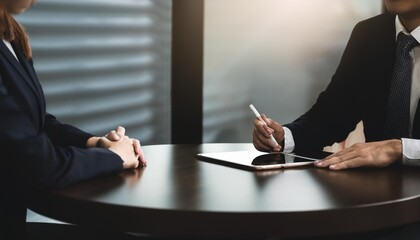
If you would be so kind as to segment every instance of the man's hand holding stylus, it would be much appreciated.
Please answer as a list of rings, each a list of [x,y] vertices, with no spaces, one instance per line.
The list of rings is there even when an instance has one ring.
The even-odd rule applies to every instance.
[[[281,152],[281,146],[274,143],[271,139],[272,134],[278,143],[282,143],[284,140],[284,131],[282,125],[271,119],[262,114],[261,116],[262,120],[257,118],[254,120],[253,143],[256,149],[260,151],[273,152]]]

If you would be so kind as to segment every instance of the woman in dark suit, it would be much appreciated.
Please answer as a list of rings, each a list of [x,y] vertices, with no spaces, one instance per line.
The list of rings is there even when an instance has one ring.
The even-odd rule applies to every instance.
[[[23,12],[33,4],[36,0],[0,0],[0,34],[2,39],[0,43],[0,170],[1,197],[0,202],[0,239],[23,239],[27,204],[31,201],[27,193],[31,190],[40,188],[45,189],[54,189],[61,188],[80,181],[107,174],[114,174],[120,172],[124,169],[135,168],[146,163],[138,140],[126,137],[124,128],[120,127],[102,137],[97,137],[69,125],[61,123],[52,115],[46,113],[44,96],[32,63],[32,55],[27,36],[21,25],[15,21],[11,14],[17,14]]]

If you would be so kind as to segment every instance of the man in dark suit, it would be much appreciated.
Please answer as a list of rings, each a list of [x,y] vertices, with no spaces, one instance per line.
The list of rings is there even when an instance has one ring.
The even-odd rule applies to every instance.
[[[21,13],[33,4],[35,0],[1,0],[0,5],[0,78],[0,187],[1,191],[0,204],[0,239],[24,239],[25,233],[24,229],[27,205],[35,204],[29,193],[39,189],[55,189],[64,187],[77,182],[99,176],[118,173],[125,169],[133,168],[146,163],[138,140],[127,138],[124,128],[120,127],[115,131],[109,133],[103,137],[96,137],[77,128],[60,122],[53,115],[46,113],[44,95],[32,64],[31,52],[24,29],[15,21],[11,14]]]
[[[339,65],[328,87],[319,96],[315,104],[303,115],[291,123],[282,125],[265,116],[254,121],[253,144],[260,151],[292,151],[300,153],[322,152],[323,147],[344,140],[359,121],[363,121],[366,143],[359,143],[331,155],[325,159],[315,162],[315,166],[337,170],[360,167],[383,167],[397,163],[407,165],[420,165],[420,110],[418,104],[420,96],[420,0],[385,0],[386,13],[358,23],[352,33]],[[376,234],[372,239],[420,239],[420,222]],[[272,134],[280,145],[274,144],[270,138]]]
[[[316,102],[310,110],[293,122],[283,126],[273,120],[263,116],[263,121],[257,119],[254,123],[253,143],[258,150],[267,151],[291,151],[304,153],[321,151],[323,147],[344,140],[353,129],[359,121],[363,121],[366,143],[357,144],[336,153],[321,161],[316,162],[316,166],[329,168],[335,170],[365,166],[383,167],[396,163],[402,163],[408,165],[420,165],[420,140],[415,139],[420,137],[420,111],[416,111],[420,94],[420,50],[419,46],[420,36],[420,0],[385,0],[385,5],[388,12],[361,22],[354,28],[339,65],[327,89],[320,94]],[[269,139],[272,134],[281,145],[276,145]]]

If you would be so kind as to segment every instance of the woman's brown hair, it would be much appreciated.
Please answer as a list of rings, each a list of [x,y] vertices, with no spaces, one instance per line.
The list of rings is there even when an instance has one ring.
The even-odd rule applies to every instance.
[[[29,40],[27,35],[23,26],[16,21],[10,13],[6,10],[4,6],[0,2],[0,37],[7,41],[14,42],[20,47],[22,48],[25,54],[27,59],[32,58],[32,53],[31,49],[29,45]]]

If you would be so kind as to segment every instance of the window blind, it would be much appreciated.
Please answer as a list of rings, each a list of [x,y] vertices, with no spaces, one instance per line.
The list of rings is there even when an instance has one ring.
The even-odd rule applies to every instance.
[[[60,121],[71,124],[97,135],[102,135],[120,125],[126,127],[128,136],[139,138],[143,144],[166,143],[170,142],[170,76],[171,16],[172,0],[120,0],[116,1],[106,0],[39,0],[31,9],[16,18],[27,28],[33,50],[35,68],[45,93],[47,102],[47,111],[55,115]]]

